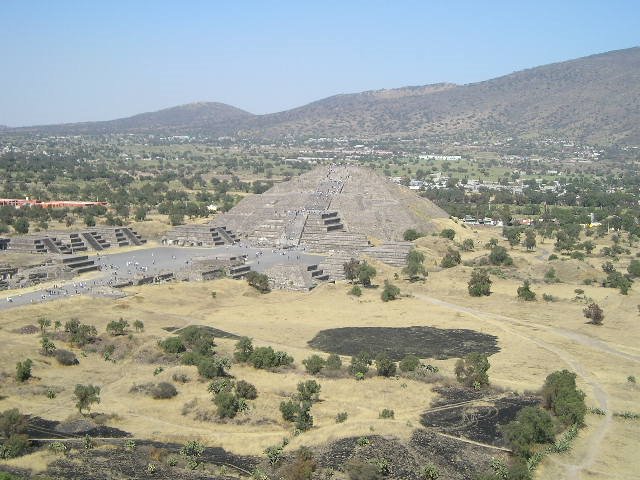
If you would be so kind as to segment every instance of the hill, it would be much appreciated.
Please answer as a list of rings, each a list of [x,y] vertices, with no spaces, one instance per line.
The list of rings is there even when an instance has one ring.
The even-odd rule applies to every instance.
[[[149,133],[184,134],[226,130],[244,120],[251,118],[253,114],[226,104],[214,102],[197,102],[164,109],[154,112],[144,113],[125,118],[107,121],[75,123],[28,127],[13,130],[25,132],[39,132],[53,134],[57,133],[90,134],[133,133]]]
[[[511,136],[527,138],[552,135],[589,143],[609,144],[614,143],[640,144],[640,47],[635,47],[524,70],[491,80],[464,85],[446,83],[332,96],[297,108],[273,114],[257,115],[220,103],[195,103],[117,120],[14,129],[8,131],[55,133],[149,133],[229,135],[271,139],[287,136],[299,137],[348,136],[352,138],[415,137],[462,135],[484,138]]]

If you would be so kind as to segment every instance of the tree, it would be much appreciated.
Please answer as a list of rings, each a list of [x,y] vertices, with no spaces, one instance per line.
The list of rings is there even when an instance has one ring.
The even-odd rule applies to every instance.
[[[83,410],[90,411],[92,404],[96,403],[100,403],[100,387],[89,384],[90,385],[85,385],[77,384],[74,391],[74,396],[77,398],[76,407],[82,415]]]
[[[173,226],[182,225],[184,222],[184,214],[180,213],[171,213],[169,217],[170,224]]]
[[[144,331],[144,323],[140,320],[135,320],[133,323],[134,329],[138,332]]]
[[[89,214],[84,217],[84,222],[87,227],[93,227],[96,225],[96,221],[94,216],[90,214]]]
[[[270,288],[269,281],[267,275],[253,271],[249,271],[246,277],[248,284],[257,290],[261,293],[266,293],[270,292]]]
[[[425,257],[423,253],[415,249],[412,249],[407,256],[407,266],[403,269],[403,273],[409,276],[410,281],[415,281],[421,277],[427,276],[426,270],[423,264]]]
[[[325,368],[328,370],[337,371],[335,370],[340,370],[342,366],[342,362],[340,356],[336,354],[330,354],[327,358]]]
[[[324,368],[326,364],[325,360],[318,355],[315,354],[302,361],[305,368],[308,373],[313,375],[317,374]]]
[[[345,277],[347,280],[352,281],[356,280],[358,275],[358,270],[361,262],[353,258],[352,257],[349,261],[344,263],[343,266]]]
[[[521,409],[518,413],[515,420],[505,425],[501,429],[507,443],[515,454],[528,459],[533,454],[532,446],[537,443],[551,443],[554,439],[554,426],[553,421],[548,412],[538,407],[534,407],[529,406]]]
[[[469,239],[466,239],[462,242],[461,249],[466,252],[475,250],[474,249],[474,242],[472,239],[468,238]]]
[[[439,235],[440,237],[445,238],[450,240],[454,240],[455,236],[455,230],[451,229],[452,228],[448,228],[442,230]]]
[[[170,337],[166,339],[158,342],[161,349],[167,353],[176,354],[181,353],[186,351],[186,347],[183,342],[181,338],[177,337]]]
[[[28,221],[24,217],[20,217],[15,221],[13,226],[16,233],[21,234],[27,234],[29,231],[30,225]]]
[[[200,360],[197,366],[198,372],[202,377],[209,379],[224,376],[226,373],[225,369],[230,368],[230,362],[227,358],[216,356],[211,357],[205,357]]]
[[[248,400],[252,400],[257,398],[258,394],[256,387],[252,384],[243,380],[241,380],[236,383],[235,389],[236,387],[236,395],[240,398],[246,399]]]
[[[217,408],[217,413],[220,418],[234,418],[237,414],[241,407],[241,403],[239,398],[234,393],[227,391],[222,391],[214,396],[214,402]]]
[[[522,286],[517,288],[517,294],[518,298],[527,301],[535,301],[536,295],[530,288],[530,284],[529,280],[525,280]]]
[[[4,438],[8,438],[12,435],[22,433],[28,424],[26,417],[20,413],[19,409],[15,408],[14,409],[6,410],[0,414],[0,432],[3,434]]]
[[[420,360],[417,356],[413,355],[407,355],[399,362],[399,367],[402,372],[412,372],[416,370],[420,365]]]
[[[369,367],[372,363],[372,359],[370,354],[366,351],[362,351],[351,358],[350,372],[354,375],[361,374],[363,375],[367,373],[369,369]]]
[[[590,240],[588,240],[584,242],[583,241],[582,246],[583,248],[587,254],[591,254],[595,248],[597,246]]]
[[[584,417],[586,413],[585,394],[576,388],[576,374],[565,370],[554,372],[547,376],[541,392],[544,406],[551,409],[560,419],[566,425],[574,424],[581,426],[584,422]]]
[[[522,230],[518,227],[503,227],[503,234],[512,248],[516,245],[518,245],[520,241]]]
[[[635,278],[640,277],[640,260],[634,259],[633,258],[630,262],[629,267],[628,265],[627,270],[629,274],[630,275]]]
[[[485,296],[489,296],[491,293],[490,288],[492,283],[486,270],[482,269],[473,269],[471,277],[468,283],[468,291],[470,295],[476,297]]]
[[[590,303],[583,311],[585,318],[589,319],[591,324],[598,325],[602,325],[604,317],[603,309],[596,303]]]
[[[357,279],[363,286],[367,287],[371,286],[371,279],[377,274],[376,269],[365,261],[361,263],[358,269],[357,274]]]
[[[41,330],[41,333],[43,336],[47,328],[51,326],[51,320],[44,317],[40,317],[38,320],[38,324]]]
[[[136,208],[135,212],[134,217],[136,221],[144,221],[146,218],[148,212],[146,208],[141,206],[141,207]]]
[[[386,279],[384,282],[384,288],[381,294],[381,298],[383,302],[391,301],[397,299],[400,294],[400,289],[395,285],[391,283]]]
[[[126,330],[129,326],[128,322],[122,318],[117,321],[113,321],[109,322],[106,328],[107,332],[114,336],[120,336],[125,334]]]
[[[529,251],[533,250],[536,246],[536,235],[534,230],[530,228],[525,231],[524,247]]]
[[[414,229],[408,229],[404,232],[403,237],[404,241],[414,241],[423,236],[424,235]]]
[[[382,353],[376,356],[375,363],[378,376],[389,377],[396,375],[396,366],[395,362],[391,361],[385,353]]]
[[[618,288],[621,294],[626,295],[631,287],[633,282],[629,277],[624,275],[617,271],[612,271],[614,272],[609,273],[603,285],[612,288]]]
[[[237,341],[235,346],[234,357],[236,361],[241,362],[248,362],[254,350],[251,338],[244,336]]]
[[[509,266],[513,264],[513,260],[509,255],[504,247],[499,246],[492,247],[488,258],[490,263],[498,266],[502,265]]]
[[[297,386],[297,390],[298,392],[297,397],[300,401],[305,402],[305,401],[313,403],[319,401],[319,394],[321,389],[321,385],[314,380],[309,380],[304,382],[299,382]]]
[[[30,379],[32,375],[31,368],[33,363],[31,359],[27,359],[21,362],[17,362],[16,367],[16,380],[20,382],[24,382]]]
[[[455,369],[455,374],[458,381],[468,387],[473,387],[477,389],[489,385],[489,378],[487,373],[490,367],[490,365],[486,355],[481,353],[470,353],[462,359],[460,359],[456,362]]]
[[[55,345],[48,337],[44,336],[41,340],[41,345],[42,351],[44,355],[49,356],[53,354],[56,349]]]
[[[456,266],[461,263],[461,257],[460,252],[456,250],[449,247],[447,252],[441,261],[441,268],[451,268]]]

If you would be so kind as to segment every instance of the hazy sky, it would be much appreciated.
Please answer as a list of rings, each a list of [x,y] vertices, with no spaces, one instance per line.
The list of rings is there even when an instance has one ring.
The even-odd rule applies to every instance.
[[[129,1],[0,0],[0,124],[12,126],[111,119],[196,101],[221,101],[258,114],[279,111],[339,93],[443,82],[466,83],[480,81],[538,65],[640,45],[640,1],[591,0],[483,1],[352,1],[308,0],[286,1]]]

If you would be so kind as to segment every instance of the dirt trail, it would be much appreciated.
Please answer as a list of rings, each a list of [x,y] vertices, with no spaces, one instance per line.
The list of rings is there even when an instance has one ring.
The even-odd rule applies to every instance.
[[[553,353],[564,362],[591,387],[593,397],[601,409],[607,412],[602,421],[593,430],[590,435],[585,453],[579,463],[573,464],[566,464],[566,478],[570,480],[577,480],[581,478],[581,472],[591,466],[595,461],[598,455],[600,446],[611,425],[612,415],[608,408],[609,395],[601,384],[589,373],[584,365],[566,351],[540,339],[539,333],[526,331],[531,328],[542,329],[551,334],[562,337],[568,340],[579,343],[584,346],[620,356],[633,361],[640,361],[636,356],[613,349],[599,340],[589,338],[589,337],[542,325],[531,325],[511,317],[482,311],[448,302],[421,294],[414,294],[415,298],[459,312],[468,314],[491,324],[511,334],[532,342],[544,349]]]

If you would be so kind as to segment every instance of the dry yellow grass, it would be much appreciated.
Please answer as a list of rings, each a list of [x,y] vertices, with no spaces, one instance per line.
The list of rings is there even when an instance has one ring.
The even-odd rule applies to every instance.
[[[461,266],[443,271],[434,266],[426,282],[410,284],[392,277],[398,271],[377,263],[379,282],[388,277],[410,296],[394,302],[381,303],[379,290],[365,290],[360,299],[347,295],[348,284],[324,284],[308,294],[280,291],[261,296],[242,282],[227,280],[127,288],[128,297],[116,300],[79,298],[0,312],[0,335],[7,346],[0,351],[0,369],[10,374],[17,359],[33,358],[35,379],[22,386],[9,379],[4,387],[0,410],[16,406],[28,413],[62,420],[73,414],[72,390],[75,383],[96,383],[103,387],[102,402],[95,410],[119,415],[109,423],[141,437],[177,441],[197,438],[241,454],[258,454],[290,433],[292,427],[281,420],[278,404],[294,391],[298,382],[307,378],[300,361],[314,352],[306,342],[322,329],[351,326],[410,326],[425,325],[444,328],[466,328],[498,336],[500,351],[490,358],[492,383],[519,392],[538,389],[551,371],[565,368],[579,372],[579,385],[587,394],[587,404],[612,411],[637,410],[638,389],[626,382],[627,375],[638,375],[640,335],[636,305],[640,303],[640,292],[633,289],[627,297],[611,289],[581,285],[581,273],[597,271],[600,258],[581,263],[558,262],[559,277],[566,283],[546,284],[541,282],[547,263],[540,255],[551,245],[542,245],[534,254],[510,249],[519,271],[505,269],[506,279],[494,277],[491,297],[470,298],[465,288],[472,268]],[[162,327],[180,327],[192,324],[210,325],[229,332],[252,337],[255,345],[270,345],[294,355],[297,367],[278,374],[235,364],[230,373],[255,384],[260,394],[249,413],[229,422],[204,422],[196,420],[193,412],[182,415],[184,404],[196,399],[195,410],[211,411],[215,408],[194,367],[174,366],[154,377],[153,372],[158,365],[133,361],[146,349],[154,350],[157,339],[170,336]],[[407,438],[434,397],[430,385],[413,381],[377,378],[359,382],[349,378],[334,379],[320,378],[322,402],[313,406],[315,428],[293,440],[290,447],[317,445],[342,437],[381,433]],[[37,353],[39,336],[10,333],[17,327],[34,323],[39,315],[64,321],[76,316],[103,332],[108,321],[122,317],[130,321],[144,320],[146,332],[134,335],[130,357],[115,364],[105,361],[97,354],[89,354],[77,367],[62,367]],[[577,478],[631,478],[640,466],[632,452],[638,441],[639,423],[590,417],[571,453],[546,460],[535,477],[541,479],[564,478],[569,464],[580,466]],[[154,400],[128,391],[134,383],[170,380],[174,372],[185,372],[193,381],[177,385],[179,396],[169,400]],[[578,287],[602,306],[606,317],[602,328],[586,324],[582,312],[585,302],[575,299]],[[432,264],[439,261],[448,244],[443,239],[427,237],[417,242]],[[525,303],[516,299],[516,288],[530,275],[539,301]],[[500,233],[496,230],[480,230],[474,238],[479,246]],[[452,375],[455,359],[434,361],[445,375]],[[218,339],[218,351],[231,356],[234,341]],[[63,389],[53,401],[44,396],[44,386],[56,386]],[[379,420],[378,415],[383,408],[395,409],[395,420]],[[350,416],[344,424],[335,424],[335,415],[345,410]],[[464,261],[487,253],[480,249],[463,254]],[[548,303],[539,299],[544,291],[558,299]],[[596,439],[602,447],[593,451]]]

